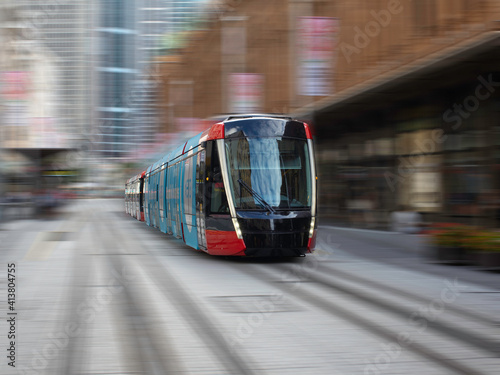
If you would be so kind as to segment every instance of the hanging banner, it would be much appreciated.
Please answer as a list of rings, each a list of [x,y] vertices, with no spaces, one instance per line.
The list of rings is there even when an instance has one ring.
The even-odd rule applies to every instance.
[[[13,101],[26,100],[28,95],[29,73],[25,71],[4,71],[0,73],[0,96],[3,100],[8,101]]]
[[[0,103],[3,107],[0,113],[0,147],[28,147],[31,140],[29,129],[30,115],[28,98],[30,82],[29,72],[23,71],[2,71],[0,74]]]
[[[229,75],[229,91],[230,113],[245,113],[258,112],[262,111],[263,95],[263,86],[264,78],[262,74],[246,73],[233,73]]]
[[[339,30],[340,26],[339,19],[326,17],[299,17],[298,22],[298,54],[299,58],[298,75],[298,94],[308,96],[328,96],[334,93],[333,79],[335,58],[337,50]]]

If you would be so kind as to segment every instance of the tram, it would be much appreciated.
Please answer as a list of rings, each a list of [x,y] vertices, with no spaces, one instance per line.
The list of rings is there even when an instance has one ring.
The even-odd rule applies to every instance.
[[[146,172],[142,172],[142,173],[131,178],[126,182],[125,195],[125,209],[126,213],[132,216],[141,221],[144,221],[144,213],[143,204],[144,202],[143,195],[144,177]]]
[[[125,204],[127,213],[164,233],[173,235],[192,248],[220,256],[245,256],[266,257],[303,256],[314,251],[316,239],[317,191],[317,180],[311,130],[308,124],[283,116],[252,114],[230,116],[184,143],[139,174],[128,180],[125,186]]]

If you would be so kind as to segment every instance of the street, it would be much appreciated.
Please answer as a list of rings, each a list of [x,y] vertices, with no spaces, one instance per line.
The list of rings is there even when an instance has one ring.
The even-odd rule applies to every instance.
[[[339,228],[320,222],[316,252],[303,258],[272,260],[213,257],[185,246],[182,242],[126,215],[120,199],[79,199],[72,202],[46,220],[22,219],[0,223],[1,309],[0,342],[3,353],[0,374],[232,374],[496,374],[500,365],[500,274],[471,268],[436,264],[429,259],[424,239],[420,236]]]

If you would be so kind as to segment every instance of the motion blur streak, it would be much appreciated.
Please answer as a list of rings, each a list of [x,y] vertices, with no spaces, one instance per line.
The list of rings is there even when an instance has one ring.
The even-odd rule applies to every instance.
[[[303,374],[461,373],[496,374],[500,365],[498,336],[500,247],[500,0],[0,0],[0,271],[7,293],[0,293],[0,315],[6,317],[0,347],[10,355],[0,363],[0,373],[68,375],[84,373]],[[174,186],[166,197],[166,186],[154,186],[147,192],[150,203],[164,197],[197,203],[176,207],[189,216],[173,228],[171,206],[153,204],[151,213],[140,206],[140,197],[149,167],[176,150],[190,153],[189,140],[232,115],[287,116],[307,125],[305,137],[269,137],[247,142],[221,125],[200,136],[199,150],[212,143],[212,149],[195,161],[201,165],[215,165],[208,176],[180,175],[193,190]],[[266,241],[286,255],[298,242],[303,259],[231,259],[228,255],[256,255]],[[218,195],[203,231],[193,230],[207,214],[202,187],[210,185]],[[209,241],[221,256],[211,257],[191,246]],[[144,224],[141,220],[173,232],[171,237]],[[309,157],[295,145],[307,142]]]

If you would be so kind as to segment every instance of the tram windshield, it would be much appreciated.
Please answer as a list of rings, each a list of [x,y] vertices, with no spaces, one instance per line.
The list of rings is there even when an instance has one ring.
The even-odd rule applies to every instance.
[[[277,137],[272,138],[238,138],[225,140],[226,159],[229,171],[231,193],[237,209],[262,210],[274,211],[278,209],[288,210],[310,208],[312,195],[311,178],[311,172],[307,140],[302,140]]]

